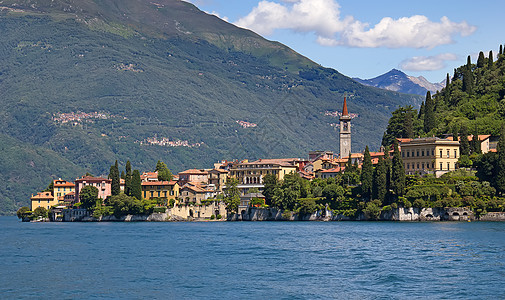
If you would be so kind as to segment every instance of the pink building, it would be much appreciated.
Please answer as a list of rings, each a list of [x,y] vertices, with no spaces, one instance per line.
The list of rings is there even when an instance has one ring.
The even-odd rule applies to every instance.
[[[98,189],[98,197],[104,200],[109,196],[111,196],[111,180],[106,178],[98,177],[85,176],[79,179],[76,179],[75,184],[75,201],[79,203],[79,196],[80,190],[84,187],[89,185],[94,186]]]
[[[198,183],[203,184],[208,184],[209,178],[209,174],[207,171],[203,170],[194,169],[190,169],[179,173],[179,185],[182,186],[187,183],[190,182]]]

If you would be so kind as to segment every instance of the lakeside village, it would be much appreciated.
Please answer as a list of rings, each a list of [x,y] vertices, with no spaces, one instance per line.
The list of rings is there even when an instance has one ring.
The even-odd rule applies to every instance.
[[[47,189],[31,196],[31,207],[23,207],[18,210],[17,216],[25,221],[136,221],[237,220],[356,220],[438,221],[443,220],[463,221],[482,220],[505,221],[505,145],[505,141],[489,135],[433,137],[409,139],[395,138],[392,145],[377,152],[370,152],[367,146],[363,153],[351,153],[351,117],[345,99],[340,117],[340,155],[327,151],[311,151],[306,159],[293,158],[223,161],[208,169],[191,169],[172,175],[165,164],[159,161],[154,172],[132,171],[130,161],[120,175],[118,164],[113,165],[107,178],[87,175],[72,182],[61,179],[54,180]],[[461,168],[469,154],[480,163],[481,169]]]

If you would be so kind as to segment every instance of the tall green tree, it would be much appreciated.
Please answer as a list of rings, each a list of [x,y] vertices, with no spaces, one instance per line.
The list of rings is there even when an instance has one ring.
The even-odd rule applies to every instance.
[[[279,188],[279,183],[276,175],[272,174],[268,174],[263,177],[264,190],[263,188],[263,194],[265,197],[265,203],[268,205],[272,205],[272,200],[276,189]]]
[[[131,190],[132,173],[131,164],[129,160],[128,160],[126,164],[125,171],[125,194],[132,197]]]
[[[495,186],[498,193],[502,195],[505,194],[505,126],[502,126],[500,138],[497,145],[497,154],[498,156],[496,164]]]
[[[424,130],[427,134],[429,132],[434,128],[435,128],[436,123],[435,114],[435,103],[430,91],[427,91],[424,112]]]
[[[460,155],[466,155],[466,156],[470,155],[470,144],[468,138],[468,134],[469,136],[468,130],[466,126],[462,126],[461,128],[460,143]]]
[[[404,194],[405,186],[405,179],[406,179],[404,167],[397,141],[394,144],[394,150],[392,163],[391,174],[391,188],[393,192],[396,196],[401,196]]]
[[[385,200],[387,192],[387,167],[385,162],[383,158],[379,156],[379,160],[377,165],[374,170],[373,179],[373,198],[376,199],[380,200],[381,202]]]
[[[481,141],[479,140],[477,127],[476,127],[473,133],[473,137],[471,143],[470,142],[471,153],[481,154]]]
[[[504,46],[500,45],[499,50],[499,55],[502,55],[503,53],[503,47]]]
[[[479,53],[479,54],[476,67],[479,68],[483,68],[485,65],[485,59],[484,54],[481,50]]]
[[[225,196],[224,201],[226,205],[228,211],[232,212],[236,212],[238,211],[238,207],[240,203],[240,192],[238,188],[238,180],[235,178],[228,178],[226,183],[226,187],[224,191]]]
[[[373,167],[370,154],[368,144],[365,149],[364,155],[364,159],[362,167],[361,176],[361,182],[362,192],[364,197],[369,199],[372,195],[373,179]]]
[[[463,71],[463,85],[462,90],[468,94],[472,94],[473,90],[474,79],[472,69],[471,58],[469,55],[467,59],[467,64]]]
[[[142,198],[142,194],[141,181],[139,169],[138,171],[137,169],[133,171],[131,179],[131,196],[139,200],[143,199]]]
[[[89,185],[84,187],[79,191],[79,200],[81,203],[81,207],[89,210],[95,207],[96,206],[98,201],[102,201],[98,199],[98,193],[99,193],[98,189],[94,186]]]
[[[165,163],[159,160],[158,161],[155,170],[157,173],[158,171],[158,180],[163,181],[171,181],[173,177],[172,173],[171,172],[168,168]]]
[[[488,61],[488,66],[490,69],[493,65],[493,52],[491,51],[489,52]]]
[[[120,177],[118,163],[116,159],[114,166],[113,164],[110,168],[109,177],[110,178],[112,182],[111,183],[111,192],[112,196],[117,195],[119,195],[121,191],[120,188]]]

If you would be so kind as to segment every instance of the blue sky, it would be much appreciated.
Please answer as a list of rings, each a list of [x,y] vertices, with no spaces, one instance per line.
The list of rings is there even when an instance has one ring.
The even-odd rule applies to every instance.
[[[325,67],[333,68],[350,77],[373,78],[395,68],[414,76],[423,76],[432,82],[441,82],[447,73],[452,74],[455,67],[465,64],[467,56],[471,55],[474,63],[480,50],[487,56],[491,49],[496,57],[500,44],[505,44],[505,36],[502,30],[504,20],[505,2],[501,0],[491,1],[446,0],[404,1],[385,0],[377,1],[329,0],[188,0],[205,12],[215,14],[229,22],[254,31],[271,40],[278,41]]]

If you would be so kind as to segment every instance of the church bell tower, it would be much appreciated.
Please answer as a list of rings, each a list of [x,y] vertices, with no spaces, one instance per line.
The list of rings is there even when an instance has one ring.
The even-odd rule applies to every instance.
[[[348,112],[346,100],[346,97],[344,97],[344,102],[343,107],[342,114],[340,118],[340,158],[348,157],[351,152],[351,118]]]

